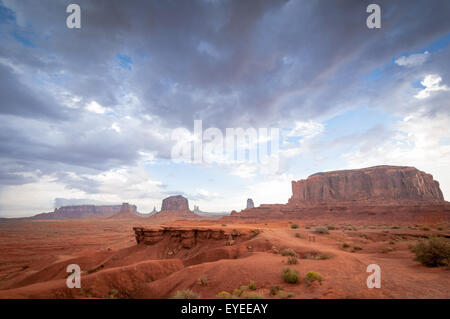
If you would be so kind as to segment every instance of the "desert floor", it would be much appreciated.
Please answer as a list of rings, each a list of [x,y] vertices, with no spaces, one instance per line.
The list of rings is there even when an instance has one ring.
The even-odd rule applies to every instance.
[[[189,256],[189,260],[175,255],[161,257],[162,245],[137,245],[132,226],[155,226],[141,220],[125,220],[105,219],[101,220],[41,221],[20,221],[8,220],[0,222],[0,298],[171,298],[176,291],[190,289],[203,298],[216,298],[218,293],[225,291],[230,293],[253,280],[256,284],[253,290],[243,287],[240,297],[289,298],[450,298],[450,270],[445,268],[428,268],[416,261],[408,246],[422,237],[438,234],[449,237],[450,225],[446,223],[428,225],[404,224],[400,225],[327,223],[331,229],[328,234],[315,234],[316,227],[325,227],[325,223],[301,220],[268,221],[249,224],[224,224],[220,221],[179,221],[166,224],[172,226],[194,227],[199,226],[229,229],[259,229],[260,234],[247,241],[235,245],[211,248],[206,243],[198,243]],[[323,282],[288,284],[283,281],[282,272],[286,267],[295,268],[303,279],[308,271],[321,273]],[[66,267],[70,264],[77,264],[82,268],[81,289],[66,287]],[[370,263],[381,266],[381,288],[368,289],[366,282],[370,273],[365,271]],[[287,265],[288,256],[282,256],[281,251],[290,247],[298,256],[298,264]],[[274,296],[270,295],[270,286],[280,286],[280,292]],[[296,224],[298,229],[291,228]]]

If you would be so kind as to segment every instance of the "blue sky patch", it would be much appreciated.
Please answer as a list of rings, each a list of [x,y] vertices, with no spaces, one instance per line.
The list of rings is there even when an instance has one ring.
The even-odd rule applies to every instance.
[[[16,17],[14,12],[10,9],[4,6],[0,3],[0,24],[10,24],[15,22],[16,21]]]
[[[120,53],[119,52],[116,56],[118,60],[120,66],[123,68],[130,70],[132,69],[132,66],[133,62],[130,56]]]

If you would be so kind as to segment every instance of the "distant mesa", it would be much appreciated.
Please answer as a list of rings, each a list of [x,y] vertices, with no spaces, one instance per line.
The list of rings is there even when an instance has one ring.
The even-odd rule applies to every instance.
[[[434,180],[432,175],[428,174],[413,167],[384,165],[360,169],[343,170],[317,173],[310,176],[306,179],[292,182],[292,195],[287,204],[263,204],[256,208],[248,209],[238,212],[232,211],[230,216],[224,217],[223,221],[239,219],[243,219],[248,222],[272,219],[300,218],[314,220],[322,219],[327,220],[335,219],[360,221],[368,219],[383,222],[391,222],[404,221],[429,222],[450,221],[450,203],[445,201],[438,182]]]
[[[254,206],[254,202],[253,201],[250,197],[248,200],[247,198],[247,203],[246,208],[248,209],[256,207]]]
[[[85,219],[104,218],[108,218],[121,213],[125,214],[126,213],[136,213],[136,209],[137,209],[135,205],[129,205],[128,203],[124,203],[121,205],[105,205],[101,206],[89,205],[65,206],[56,209],[52,212],[39,214],[32,217],[34,219]]]
[[[306,180],[292,181],[292,196],[289,201],[289,204],[313,204],[323,202],[362,201],[367,201],[388,203],[411,202],[440,202],[444,201],[443,195],[439,187],[439,183],[433,179],[433,176],[417,169],[413,167],[395,166],[376,166],[368,168],[348,170],[333,171],[324,173],[317,173],[310,176]]]

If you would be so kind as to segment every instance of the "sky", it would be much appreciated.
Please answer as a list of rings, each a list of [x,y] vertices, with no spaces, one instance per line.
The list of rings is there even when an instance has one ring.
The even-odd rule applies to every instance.
[[[143,214],[159,208],[164,197],[179,194],[186,196],[190,203],[209,213],[244,209],[248,197],[256,203],[286,203],[291,194],[291,181],[303,179],[316,172],[384,165],[413,166],[432,175],[439,182],[446,201],[450,198],[450,1],[415,1],[301,1],[222,1],[218,0],[158,1],[73,0],[81,9],[81,29],[66,27],[68,1],[41,1],[0,0],[0,217],[22,217],[50,211],[65,205],[134,203]],[[228,128],[259,129],[280,134],[234,144],[232,151],[245,150],[245,158],[222,156],[231,149],[227,146],[222,150],[218,139],[207,139],[206,132],[227,137]],[[192,150],[199,141],[193,121],[202,121],[202,160],[176,160],[174,151],[181,145],[190,145],[183,150]],[[375,2],[381,7],[381,29],[368,29],[366,6]],[[251,149],[261,150],[263,144],[271,151],[269,162],[250,160]]]

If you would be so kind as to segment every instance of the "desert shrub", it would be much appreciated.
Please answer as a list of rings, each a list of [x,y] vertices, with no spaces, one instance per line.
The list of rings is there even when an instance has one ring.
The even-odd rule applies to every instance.
[[[221,224],[221,226],[225,227],[226,226],[228,225],[226,224]]]
[[[283,271],[282,275],[285,282],[290,284],[294,284],[298,283],[299,279],[299,274],[297,270],[289,268],[288,268],[284,270]]]
[[[353,246],[352,252],[353,251],[357,251],[362,250],[362,247],[357,246]]]
[[[347,243],[343,243],[342,246],[342,248],[346,249],[344,248],[349,248],[350,246],[351,245]]]
[[[219,292],[216,296],[216,298],[221,299],[231,299],[232,297],[232,296],[229,292],[225,291],[221,291],[223,292]]]
[[[323,278],[321,274],[316,272],[311,271],[306,274],[304,279],[306,283],[310,284],[315,281],[318,281],[320,283],[322,282]]]
[[[250,281],[250,282],[247,287],[248,287],[248,289],[252,290],[256,290],[256,285],[255,281]]]
[[[306,226],[305,229],[310,229],[311,227],[310,226]]]
[[[202,286],[207,286],[208,284],[207,276],[204,274],[202,275],[198,278],[199,285],[200,284]]]
[[[289,256],[287,262],[287,264],[297,264],[298,262],[298,261],[297,257]]]
[[[367,234],[361,234],[360,237],[363,238],[368,239],[368,238]]]
[[[442,227],[437,227],[437,230],[441,231],[445,229]]]
[[[307,253],[302,256],[302,259],[320,260],[324,260],[329,259],[333,256],[330,255],[325,253],[311,252],[309,253]]]
[[[291,298],[295,296],[294,294],[286,292],[282,290],[278,292],[278,297],[282,299]]]
[[[292,249],[290,248],[286,248],[281,251],[281,255],[284,256],[289,256],[298,257],[297,253]]]
[[[394,248],[390,247],[386,247],[388,248],[384,248],[381,252],[385,254],[386,253],[388,253],[394,251]]]
[[[429,231],[430,229],[427,227],[421,227],[421,230],[425,231]]]
[[[449,266],[450,258],[450,245],[449,241],[443,238],[436,237],[432,237],[427,240],[420,240],[414,245],[409,247],[416,256],[415,260],[420,261],[423,265],[431,267],[445,266]]]
[[[332,225],[330,225],[326,227],[328,228],[326,229],[331,230],[336,230],[336,227]]]
[[[299,225],[297,224],[292,224],[291,227],[293,229],[298,229],[299,227]]]
[[[176,291],[172,298],[175,299],[198,299],[199,297],[199,295],[189,289],[185,289],[187,290],[182,290]]]
[[[242,291],[241,289],[237,288],[235,289],[234,289],[232,293],[233,295],[238,297],[239,296],[241,295]]]
[[[329,232],[327,228],[321,227],[319,227],[315,229],[315,233],[320,234],[329,234]]]
[[[295,237],[300,238],[301,238],[301,235],[298,231],[295,235]]]
[[[283,289],[279,286],[277,285],[273,285],[271,286],[270,287],[270,296],[274,296],[278,294],[277,293],[281,290]]]
[[[392,240],[388,243],[391,245],[395,245],[395,241]]]
[[[264,299],[264,297],[256,293],[252,292],[249,292],[244,295],[245,300],[246,299]]]

